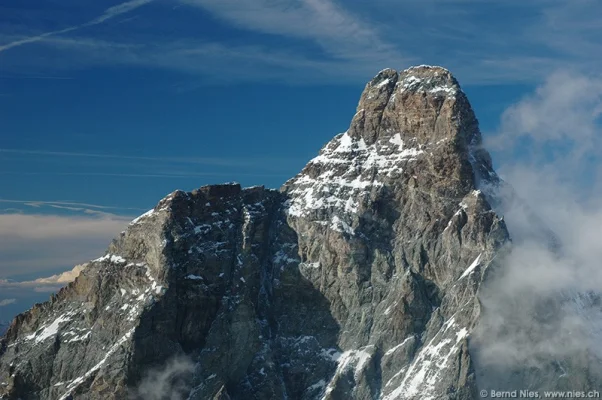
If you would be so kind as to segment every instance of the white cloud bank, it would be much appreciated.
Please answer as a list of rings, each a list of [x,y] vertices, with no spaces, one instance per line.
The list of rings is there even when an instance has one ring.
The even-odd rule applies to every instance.
[[[111,239],[124,229],[132,218],[106,214],[98,216],[68,216],[33,214],[12,214],[0,214],[0,279],[18,275],[33,275],[44,276],[55,271],[66,270],[72,266],[86,262],[103,254]]]
[[[579,380],[586,375],[573,369],[588,364],[593,375],[599,374],[602,357],[602,309],[600,305],[602,282],[602,247],[599,242],[602,235],[602,198],[600,189],[599,161],[592,163],[602,148],[600,117],[602,101],[602,80],[598,77],[563,71],[552,74],[535,93],[524,98],[504,112],[499,135],[493,139],[503,160],[500,173],[513,187],[536,218],[526,221],[524,208],[511,205],[504,211],[513,244],[512,249],[491,284],[483,291],[482,300],[485,316],[473,343],[480,349],[478,362],[487,365],[480,379],[483,387],[513,383],[517,388],[529,384],[519,375],[512,375],[526,366],[541,374],[538,383],[552,387],[568,382],[569,387],[586,387],[587,383]],[[553,231],[554,241],[544,240],[546,228]],[[530,235],[539,230],[541,235]],[[529,148],[516,148],[527,144]]]

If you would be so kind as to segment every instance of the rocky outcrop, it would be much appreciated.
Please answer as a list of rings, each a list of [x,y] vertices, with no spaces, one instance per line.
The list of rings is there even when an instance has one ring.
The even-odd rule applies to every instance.
[[[208,186],[189,193],[177,190],[135,221],[111,244],[106,255],[89,263],[76,280],[46,302],[17,317],[0,343],[0,397],[10,399],[105,399],[146,398],[141,393],[177,393],[188,399],[478,399],[473,357],[467,343],[482,311],[478,298],[483,282],[510,238],[504,222],[493,210],[495,190],[480,191],[500,184],[488,154],[482,147],[477,119],[455,78],[445,68],[419,66],[401,72],[385,69],[367,84],[349,129],[325,145],[316,158],[278,191],[257,187],[243,189],[237,184]]]

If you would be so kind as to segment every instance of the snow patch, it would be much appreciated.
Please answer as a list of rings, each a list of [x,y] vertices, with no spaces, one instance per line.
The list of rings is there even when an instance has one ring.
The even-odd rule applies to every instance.
[[[414,336],[410,336],[404,340],[399,344],[390,349],[386,352],[385,351],[384,356],[388,356],[392,354],[404,346],[407,342],[413,338],[414,338]]]
[[[117,264],[126,264],[127,262],[123,257],[116,255],[110,254],[108,254],[104,256],[94,260],[91,262],[102,262],[109,261],[110,263]]]
[[[299,267],[303,268],[303,267],[307,268],[311,268],[316,269],[320,268],[321,265],[320,262],[314,262],[310,263],[301,263],[300,262]]]
[[[463,339],[468,336],[468,331],[465,327],[459,328],[453,317],[447,321],[428,344],[423,347],[409,367],[405,367],[396,374],[386,385],[386,387],[390,385],[394,378],[404,375],[403,379],[397,387],[389,393],[382,397],[382,400],[391,400],[411,398],[418,396],[424,400],[435,400],[442,397],[443,393],[435,393],[435,385],[440,380],[440,376],[444,373],[450,361],[454,359],[459,350]],[[451,329],[455,330],[455,336],[452,332],[447,333]]]
[[[391,143],[400,147],[403,147],[403,141],[401,137],[401,134],[397,133],[397,134],[390,138],[389,143]]]
[[[66,400],[72,392],[88,378],[103,367],[111,355],[117,351],[121,345],[125,343],[132,335],[135,329],[136,328],[131,328],[128,332],[115,343],[98,363],[83,375],[71,381],[67,386],[67,391],[58,400]]]
[[[129,225],[134,225],[138,223],[143,219],[153,214],[155,210],[153,209],[152,209],[148,211],[139,216],[133,220],[131,221]]]
[[[38,344],[51,337],[55,336],[59,332],[60,325],[71,320],[72,316],[77,313],[74,311],[68,311],[55,319],[52,323],[37,330],[33,333],[25,337],[25,340],[34,340],[35,338],[35,343]]]
[[[378,88],[380,88],[386,85],[390,82],[390,78],[389,80],[388,78],[384,80],[375,86]]]
[[[479,264],[482,253],[480,253],[477,257],[472,263],[463,273],[458,280],[459,280],[473,273],[475,269]]]
[[[319,155],[310,161],[307,165],[317,171],[317,175],[302,173],[289,182],[295,186],[290,190],[291,198],[287,203],[287,215],[297,217],[306,216],[313,210],[327,209],[332,210],[336,209],[351,213],[357,213],[363,198],[367,200],[374,188],[382,187],[383,183],[375,178],[380,177],[391,177],[402,172],[405,163],[413,161],[425,151],[421,148],[405,148],[399,133],[388,139],[382,139],[378,142],[368,146],[362,138],[354,139],[346,132],[337,136],[327,145],[323,148]],[[396,151],[392,145],[397,146]]]
[[[324,394],[323,400],[334,390],[336,383],[340,376],[350,371],[352,371],[354,375],[354,379],[358,381],[369,362],[374,355],[366,350],[375,346],[370,345],[357,350],[350,350],[342,353],[338,353],[336,358],[337,366],[335,373],[333,377],[328,385]]]
[[[355,230],[348,224],[337,216],[333,216],[332,221],[330,227],[332,230],[344,233],[346,233],[352,236],[355,235]]]

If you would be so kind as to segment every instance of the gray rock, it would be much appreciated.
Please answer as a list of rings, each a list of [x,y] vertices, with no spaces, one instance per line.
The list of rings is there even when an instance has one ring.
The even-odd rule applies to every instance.
[[[482,285],[510,242],[505,223],[492,208],[501,182],[493,170],[489,154],[482,148],[477,119],[455,78],[444,68],[421,66],[398,72],[386,69],[367,84],[349,129],[325,145],[315,159],[278,191],[257,187],[243,189],[237,184],[206,186],[190,193],[177,191],[164,198],[155,208],[132,222],[126,231],[114,240],[105,256],[90,262],[77,279],[48,301],[17,317],[0,343],[0,397],[10,399],[109,399],[166,397],[196,399],[478,399],[476,376],[469,340],[482,312],[479,296]]]

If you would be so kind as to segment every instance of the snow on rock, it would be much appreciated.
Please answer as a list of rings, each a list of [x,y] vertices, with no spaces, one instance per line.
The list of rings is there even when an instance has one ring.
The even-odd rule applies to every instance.
[[[77,313],[74,311],[69,311],[62,314],[49,324],[40,328],[33,333],[25,337],[25,341],[34,340],[36,344],[40,343],[47,339],[55,336],[58,332],[60,327],[63,323],[71,321],[72,317]]]
[[[301,268],[311,268],[316,269],[320,268],[320,265],[322,265],[318,262],[313,262],[309,263],[300,263],[299,266]]]
[[[148,211],[139,216],[138,217],[131,221],[129,225],[133,225],[138,224],[142,220],[147,217],[148,217],[153,214],[155,210],[153,209],[152,209]]]
[[[320,390],[320,391],[324,389],[326,385],[326,383],[324,379],[322,379],[307,388],[308,391],[315,391]]]
[[[337,365],[335,373],[326,388],[323,399],[326,399],[328,394],[329,394],[333,391],[338,380],[341,376],[349,372],[353,372],[354,380],[359,380],[363,372],[373,356],[373,352],[369,351],[375,349],[373,344],[356,350],[351,350],[340,353],[334,353],[331,357],[336,361]]]
[[[382,400],[392,400],[420,398],[422,400],[435,400],[441,398],[444,394],[435,392],[436,385],[441,377],[448,373],[447,369],[451,361],[456,358],[463,340],[468,336],[468,330],[464,327],[460,327],[452,316],[427,345],[422,348],[411,364],[400,371],[397,376],[404,376],[397,387],[382,397]],[[387,385],[391,385],[392,379]]]
[[[403,79],[399,79],[396,86],[401,87],[401,91],[409,90],[415,92],[424,92],[438,96],[439,95],[447,97],[454,98],[460,90],[459,86],[455,80],[451,78],[451,74],[445,69],[440,67],[424,65],[408,68],[402,72]],[[431,71],[425,74],[429,70]]]
[[[104,357],[93,367],[89,370],[83,375],[71,381],[67,386],[67,390],[58,400],[66,400],[73,391],[87,379],[93,374],[102,368],[106,363],[110,356],[112,356],[122,345],[128,341],[134,332],[135,328],[132,328],[122,336],[106,353]]]
[[[482,254],[482,253],[477,256],[477,257],[472,263],[463,273],[460,277],[459,280],[473,273],[475,269],[479,264]]]
[[[322,150],[320,154],[309,162],[308,167],[318,171],[318,174],[302,173],[288,183],[296,186],[290,191],[291,199],[286,206],[288,215],[298,217],[308,215],[312,210],[329,209],[338,209],[350,213],[356,213],[359,208],[359,203],[363,197],[367,197],[373,189],[383,186],[383,183],[376,180],[377,176],[390,177],[402,172],[405,163],[413,161],[422,154],[424,150],[405,146],[400,134],[387,139],[383,139],[369,146],[365,142],[362,138],[356,140],[346,132],[337,136]],[[333,225],[340,228],[338,224]]]
[[[67,343],[77,342],[79,341],[83,341],[89,338],[90,337],[92,332],[91,331],[87,331],[87,332],[83,334],[78,336],[74,336],[73,338],[67,340]]]
[[[390,79],[386,78],[388,79],[386,79],[382,81],[378,84],[377,85],[378,88],[380,88],[386,85],[390,82]]]
[[[124,264],[128,262],[122,257],[117,255],[109,254],[108,254],[104,256],[97,259],[93,260],[93,262],[103,262],[107,261],[111,263],[118,264]]]
[[[415,337],[412,335],[402,341],[403,342],[399,344],[390,349],[384,353],[384,356],[389,356],[391,355],[401,348],[412,339]]]
[[[348,224],[335,215],[332,219],[332,224],[331,222],[330,228],[335,231],[346,233],[352,236],[355,234],[355,230]]]

